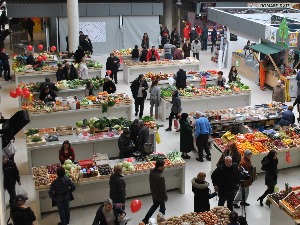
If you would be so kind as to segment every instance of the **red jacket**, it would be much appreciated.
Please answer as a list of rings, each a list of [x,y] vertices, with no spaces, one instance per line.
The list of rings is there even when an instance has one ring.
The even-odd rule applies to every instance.
[[[183,30],[183,34],[184,38],[189,39],[190,37],[190,29],[187,27],[186,26]]]
[[[202,33],[202,30],[200,26],[197,26],[196,28],[196,32],[197,32],[200,37]]]
[[[73,161],[75,160],[75,155],[74,150],[71,146],[68,151],[68,153],[65,153],[63,149],[62,148],[59,152],[59,159],[62,164],[63,164],[65,160],[69,159]]]
[[[149,61],[150,61],[150,60],[152,56],[152,49],[148,51],[146,60]],[[160,60],[160,56],[158,54],[157,50],[154,50],[154,53],[156,60]]]

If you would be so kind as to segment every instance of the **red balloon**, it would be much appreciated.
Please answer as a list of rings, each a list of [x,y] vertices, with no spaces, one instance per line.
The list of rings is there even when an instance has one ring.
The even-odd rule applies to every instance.
[[[137,212],[141,209],[142,205],[142,202],[139,200],[133,200],[130,205],[130,206],[132,213],[136,213]]]
[[[108,70],[105,72],[109,75],[113,72],[110,70]]]
[[[40,56],[37,57],[38,61],[42,61],[44,59]]]
[[[38,47],[39,50],[42,50],[43,49],[43,45],[41,44],[39,44]]]
[[[51,49],[52,52],[55,52],[56,51],[56,47],[54,46],[52,46]]]
[[[22,96],[23,94],[23,90],[22,89],[18,87],[17,89],[16,87],[16,92],[18,96]]]
[[[24,92],[23,93],[24,98],[29,98],[31,93],[28,91]]]
[[[16,92],[17,91],[10,91],[10,95],[12,98],[16,98],[18,96]]]
[[[47,60],[47,56],[45,55],[43,55],[42,58],[43,60]]]
[[[28,45],[27,48],[28,51],[32,51],[33,50],[33,46],[32,45]]]
[[[28,92],[30,91],[28,87],[25,87],[22,89],[23,93]]]

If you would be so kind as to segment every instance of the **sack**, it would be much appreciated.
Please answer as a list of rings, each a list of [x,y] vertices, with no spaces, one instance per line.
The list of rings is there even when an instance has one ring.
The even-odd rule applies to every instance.
[[[178,120],[176,118],[174,121],[174,126],[176,130],[177,128],[177,131],[179,127]]]
[[[4,149],[3,147],[3,151],[5,155],[9,158],[14,154],[15,154],[15,153],[17,150],[15,147],[13,142],[10,142]]]
[[[160,144],[161,142],[160,136],[158,132],[156,132],[156,140],[157,144]]]
[[[286,161],[287,163],[291,163],[292,162],[289,150],[287,153],[286,151]]]
[[[26,191],[22,186],[18,185],[16,185],[16,195],[21,195],[27,197],[28,197],[28,193]]]

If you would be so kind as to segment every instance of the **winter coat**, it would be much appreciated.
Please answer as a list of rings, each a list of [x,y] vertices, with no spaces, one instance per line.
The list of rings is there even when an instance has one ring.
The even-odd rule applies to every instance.
[[[196,130],[196,134],[195,135],[197,139],[200,134],[211,134],[212,130],[210,123],[206,117],[201,117],[197,119],[195,123]]]
[[[142,62],[146,62],[147,60],[148,50],[147,49],[143,49],[141,52],[140,61]]]
[[[115,57],[108,57],[107,59],[106,66],[106,70],[111,70],[111,71],[113,74],[118,72],[118,63],[120,63],[120,61],[118,57],[114,56]],[[116,64],[115,62],[116,60]]]
[[[158,60],[159,62],[160,58],[160,57],[157,51],[158,50],[152,50],[152,49],[148,51],[146,61],[156,61]]]
[[[149,38],[147,37],[148,38],[143,38],[141,43],[141,47],[146,46],[147,49],[149,49]]]
[[[65,75],[63,69],[58,69],[56,73],[56,74],[57,81],[65,80],[65,76],[64,78]]]
[[[182,50],[181,50],[177,48],[173,53],[173,60],[179,60],[183,59],[183,54]]]
[[[81,79],[86,80],[84,79],[89,79],[88,71],[88,67],[87,67],[86,63],[82,63],[82,61],[79,65],[78,72],[78,77]]]
[[[67,80],[71,80],[78,79],[78,76],[77,71],[74,66],[75,65],[71,65],[70,67],[70,71],[68,74],[68,70],[67,67],[65,67],[63,68],[64,74],[65,79]]]
[[[198,32],[197,34],[196,30],[191,30],[190,35],[190,42],[194,41],[197,37],[198,39]]]
[[[274,159],[270,160],[266,155],[261,162],[263,167],[264,167],[265,175],[265,185],[270,186],[275,186],[277,183],[278,172],[277,168],[278,162],[277,158],[275,161]]]
[[[92,225],[107,225],[105,217],[103,212],[104,204],[102,204],[97,211]],[[113,210],[115,218],[115,225],[119,225],[118,217],[123,214],[125,213],[123,209],[121,207],[117,207],[114,203],[113,208]]]
[[[34,213],[30,207],[25,208],[21,208],[16,206],[14,207],[12,207],[11,210],[10,215],[14,223],[14,225],[33,225],[33,222],[36,221],[36,217]]]
[[[66,201],[70,201],[71,197],[71,194],[76,188],[75,184],[66,176],[62,177],[58,177],[51,183],[49,192],[49,197],[53,199],[56,204],[59,202]]]
[[[136,123],[134,122],[130,125],[129,129],[131,133],[130,136],[130,138],[133,142],[136,147],[137,147],[137,137],[140,129]]]
[[[104,82],[103,89],[103,91],[105,91],[109,94],[114,93],[116,92],[116,88],[115,84],[111,81],[107,81],[109,82]]]
[[[240,167],[242,167],[247,171],[249,172],[251,176],[250,177],[249,179],[245,180],[244,181],[243,187],[244,185],[244,187],[248,187],[252,185],[253,179],[252,180],[253,167],[251,161],[252,160],[250,160],[245,157],[244,156],[241,160],[240,165]]]
[[[139,152],[143,152],[144,151],[144,147],[145,143],[148,143],[149,141],[149,128],[146,126],[142,126],[144,127],[140,129],[138,133],[137,139],[138,149]]]
[[[241,160],[241,155],[238,151],[230,152],[227,148],[222,154],[220,157],[219,161],[218,161],[217,165],[220,165],[224,163],[225,161],[225,157],[227,156],[231,156],[232,158],[232,163],[234,163],[238,166],[240,164]]]
[[[139,58],[139,50],[137,49],[133,49],[132,52],[132,58],[137,59],[135,58]]]
[[[193,178],[192,181],[192,190],[194,194],[194,212],[200,213],[199,212],[209,211],[210,210],[210,206],[209,199],[213,198],[216,195],[210,193],[209,184],[208,182],[204,181],[199,181],[195,178]]]
[[[80,63],[83,57],[85,57],[85,53],[83,49],[77,49],[74,54],[75,62],[76,63]]]
[[[118,140],[119,156],[120,159],[127,158],[132,156],[133,150],[134,148],[133,143],[130,138],[124,137],[126,136],[122,134],[119,138]]]
[[[214,28],[213,31],[211,33],[211,41],[214,45],[216,43],[217,39],[217,32]]]
[[[124,180],[123,176],[124,175],[115,173],[110,176],[109,186],[110,184],[110,197],[114,203],[120,203],[124,204],[125,203],[126,191],[126,184]]]
[[[201,44],[199,40],[197,44],[196,41],[193,41],[191,45],[191,49],[193,53],[199,53],[201,50]]]
[[[277,84],[273,89],[272,97],[272,101],[274,101],[284,103],[285,101],[285,89],[283,85],[278,86]]]
[[[56,97],[57,97],[57,96],[54,91],[50,90],[49,91],[47,94],[45,91],[40,92],[39,99],[45,102],[52,102],[50,101],[54,102]],[[50,99],[46,96],[50,95],[51,97],[51,99]]]
[[[180,151],[183,152],[187,152],[185,153],[191,152],[194,148],[193,135],[193,128],[192,128],[187,120],[184,120],[184,121],[180,119],[179,121],[180,125]]]
[[[213,186],[218,186],[219,190],[219,193],[230,193],[235,192],[236,188],[240,181],[238,166],[235,164],[233,164],[229,167],[228,167],[224,164],[221,165],[217,167],[213,172],[211,176]]]
[[[69,159],[73,161],[75,160],[75,153],[73,147],[71,147],[68,149],[68,153],[65,153],[63,149],[60,149],[59,152],[59,159],[62,165],[63,163],[64,165],[65,160]]]
[[[183,34],[184,38],[189,39],[190,37],[190,29],[186,27],[183,29]]]
[[[186,71],[182,70],[184,69],[179,69],[179,70],[176,75],[176,88],[178,89],[182,89],[186,88],[186,81],[187,77],[186,75]]]
[[[172,96],[172,100],[171,102],[172,106],[171,108],[171,112],[176,114],[181,113],[182,110],[181,105],[181,100],[179,96]]]
[[[224,87],[226,83],[226,80],[223,76],[220,80],[219,76],[216,81],[216,85],[222,87]]]
[[[237,81],[238,73],[236,72],[230,72],[228,77],[229,81],[230,82]]]
[[[142,81],[139,81],[138,78],[136,79],[132,82],[131,86],[130,86],[133,98],[135,99],[137,98],[140,85],[140,82],[142,82],[142,87],[144,87],[143,94],[144,99],[146,99],[147,95],[148,84],[147,84],[146,80]]]
[[[155,168],[154,168],[150,170],[149,180],[150,184],[150,187],[152,198],[156,200],[162,200],[166,201],[168,198],[166,192],[165,179],[163,175],[162,176],[162,172]]]
[[[203,27],[202,31],[201,40],[207,40],[208,38],[208,29],[205,25],[205,27]]]
[[[2,167],[3,169],[4,180],[3,178],[4,186],[5,189],[10,189],[16,186],[16,182],[20,182],[19,170],[18,169],[14,161],[8,160],[5,164],[4,163]]]
[[[166,43],[164,46],[164,51],[165,55],[169,54],[170,56],[172,53],[172,48],[173,48],[177,47],[169,43]]]
[[[287,110],[282,113],[282,117],[279,123],[280,126],[286,126],[293,125],[295,122],[295,118],[294,114],[291,110]]]
[[[191,45],[191,43],[188,44],[184,43],[182,49],[184,53],[184,57],[187,58],[185,57],[190,57]]]

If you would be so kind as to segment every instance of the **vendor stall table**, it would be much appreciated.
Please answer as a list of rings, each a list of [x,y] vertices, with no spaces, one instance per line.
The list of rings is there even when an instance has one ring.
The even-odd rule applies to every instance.
[[[103,201],[109,196],[109,178],[91,177],[93,178],[84,178],[79,180],[78,185],[76,189],[73,193],[75,199],[69,203],[71,208],[81,206],[93,204],[98,204]],[[150,190],[149,177],[150,170],[146,170],[148,171],[124,175],[124,179],[126,183],[126,196],[127,198],[141,195],[150,194]],[[179,189],[180,193],[185,194],[185,165],[170,167],[166,167],[164,171],[164,175],[166,184],[166,189],[169,190],[175,189]],[[52,206],[51,200],[48,194],[49,186],[41,187],[36,188],[36,215],[38,220],[41,220],[41,213],[45,213],[57,210],[57,208]],[[112,162],[110,161],[111,166],[115,165],[119,161]]]
[[[278,164],[278,169],[282,169],[292,167],[299,166],[300,164],[300,153],[299,155],[300,148],[292,148],[288,149],[283,149],[277,152]],[[213,144],[211,150],[211,171],[213,171],[216,167],[216,165],[221,155],[221,151],[216,144]],[[260,173],[264,172],[261,170],[262,164],[261,166],[261,161],[266,154],[253,154],[251,158],[251,160],[253,167],[256,167],[256,173]],[[286,160],[286,152],[290,152],[291,162],[292,163],[287,163]]]
[[[144,74],[146,70],[147,71],[150,71],[154,73],[159,73],[160,71],[164,71],[164,73],[175,73],[179,70],[179,66],[180,67],[187,71],[192,71],[194,70],[199,71],[200,69],[200,62],[190,62],[183,60],[177,60],[179,61],[174,61],[175,64],[165,64],[154,65],[144,66],[138,65],[140,66],[130,66],[124,65],[123,72],[123,78],[125,83],[128,84],[137,78],[139,74]]]
[[[102,113],[102,108],[80,109],[75,110],[61,111],[48,113],[44,113],[36,114],[30,113],[30,122],[25,129],[34,128],[42,128],[58,126],[64,125],[65,126],[74,126],[76,122],[85,118],[89,119],[93,117],[97,117],[97,118],[105,116],[108,117],[122,117],[131,120],[132,110],[132,104],[130,105],[124,105],[109,107],[107,113]]]
[[[251,101],[251,93],[249,92],[247,93],[243,93],[227,95],[213,96],[197,98],[181,99],[181,105],[183,112],[194,112],[197,110],[205,111],[206,110],[212,110],[228,108],[233,107],[231,108],[246,106],[250,105]],[[171,104],[170,102],[165,100],[166,99],[161,99],[161,103],[159,109],[159,116],[162,121],[166,121],[171,111]]]
[[[127,55],[123,56],[116,56],[119,57],[121,60],[121,57],[123,61],[131,60],[132,58],[132,56],[130,55]],[[161,60],[165,58],[164,55],[165,57],[164,53],[158,53],[158,55],[159,55]],[[125,64],[121,63],[119,69],[119,70],[123,70],[124,69],[124,65]]]
[[[53,164],[53,162],[59,162],[59,151],[62,145],[63,141],[68,140],[71,144],[74,149],[75,153],[76,159],[75,161],[84,160],[91,156],[95,155],[96,153],[107,154],[109,158],[115,158],[119,157],[119,152],[118,143],[119,135],[111,137],[104,137],[100,139],[89,140],[77,137],[74,133],[73,135],[61,136],[59,137],[59,141],[51,142],[46,142],[46,144],[32,147],[27,147],[28,163],[30,174],[32,167]],[[154,151],[156,151],[156,131],[150,131],[149,139],[149,143],[152,143]]]

